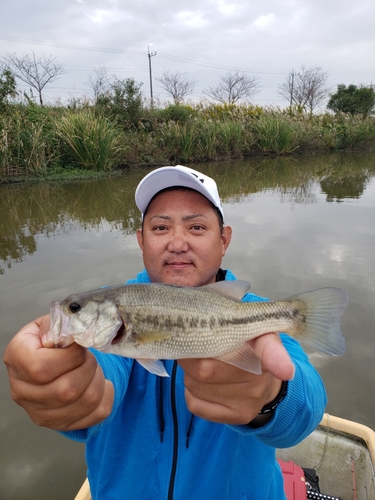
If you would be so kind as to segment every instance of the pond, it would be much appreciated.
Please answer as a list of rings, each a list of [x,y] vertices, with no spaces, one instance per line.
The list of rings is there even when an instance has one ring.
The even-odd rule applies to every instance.
[[[196,169],[216,178],[224,204],[225,222],[233,227],[233,239],[223,264],[239,277],[251,282],[253,292],[276,300],[304,291],[327,286],[341,287],[348,291],[350,301],[341,324],[347,344],[347,353],[339,358],[311,352],[311,359],[325,382],[329,399],[327,412],[357,421],[375,428],[374,368],[375,338],[375,153],[355,153],[295,158],[275,158],[192,165]],[[0,186],[0,312],[1,318],[0,347],[1,355],[12,337],[23,325],[48,311],[50,302],[74,292],[86,291],[107,284],[122,283],[142,269],[141,255],[134,234],[142,220],[133,200],[136,185],[150,169],[127,170],[122,176],[94,181]],[[85,477],[84,448],[82,444],[71,442],[53,431],[35,426],[24,411],[11,400],[5,366],[0,364],[0,396],[0,488],[2,500],[18,499],[61,500],[73,499]]]

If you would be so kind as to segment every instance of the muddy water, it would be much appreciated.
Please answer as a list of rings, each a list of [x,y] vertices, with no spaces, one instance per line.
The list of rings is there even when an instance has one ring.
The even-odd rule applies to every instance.
[[[324,379],[329,397],[328,412],[375,427],[374,369],[375,341],[375,154],[352,154],[299,158],[256,160],[194,166],[217,180],[224,203],[226,221],[234,230],[233,241],[224,262],[239,278],[249,280],[255,293],[276,299],[306,290],[326,286],[341,286],[349,292],[350,302],[341,325],[347,341],[347,354],[337,358],[312,354],[312,360]],[[141,270],[142,264],[134,233],[141,220],[134,202],[134,189],[148,169],[138,169],[110,179],[62,184],[41,184],[0,186],[0,348],[1,354],[16,331],[29,321],[48,311],[49,303],[70,293],[123,282]],[[2,500],[37,498],[41,500],[73,499],[85,476],[84,446],[70,441],[52,431],[35,426],[24,411],[11,401],[5,367],[0,364],[0,496]]]

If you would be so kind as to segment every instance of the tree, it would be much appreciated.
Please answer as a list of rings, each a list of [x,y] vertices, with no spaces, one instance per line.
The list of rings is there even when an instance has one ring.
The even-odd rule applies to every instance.
[[[352,84],[347,87],[343,84],[338,84],[336,93],[331,95],[330,99],[326,107],[336,113],[340,112],[347,113],[352,115],[361,114],[365,117],[374,112],[375,106],[375,92],[373,87],[362,86],[358,87]]]
[[[36,56],[33,50],[31,55],[24,55],[19,57],[15,54],[7,54],[7,56],[3,57],[3,67],[8,70],[17,78],[37,91],[39,98],[40,105],[43,106],[42,92],[45,87],[57,79],[62,75],[66,73],[63,64],[59,64],[55,58],[51,56]]]
[[[85,83],[89,86],[92,91],[95,103],[96,103],[100,95],[105,94],[109,90],[110,84],[110,80],[108,76],[108,68],[101,66],[93,69],[91,73],[88,74],[88,79]]]
[[[14,97],[17,95],[16,88],[16,83],[15,79],[13,75],[10,71],[5,69],[0,74],[0,111],[5,108],[8,97]]]
[[[328,78],[328,73],[323,71],[321,67],[314,67],[307,69],[302,65],[300,72],[296,73],[291,71],[284,82],[278,87],[278,94],[289,101],[291,106],[295,104],[308,109],[311,114],[328,96],[330,91],[330,89],[326,85]]]
[[[141,117],[143,109],[143,99],[141,89],[143,83],[137,83],[133,78],[129,78],[122,80],[115,78],[109,89],[106,93],[99,96],[97,100],[97,105],[104,108],[106,112],[113,116],[122,124],[137,125]]]
[[[185,96],[192,93],[196,84],[195,80],[190,80],[186,78],[186,74],[178,72],[174,73],[170,73],[169,71],[164,71],[163,75],[155,79],[160,82],[166,91],[171,95],[174,100],[174,104],[180,104],[183,100]]]
[[[244,98],[251,97],[260,91],[260,85],[258,77],[251,76],[237,72],[220,76],[220,83],[216,86],[203,90],[203,94],[221,103],[232,105]]]

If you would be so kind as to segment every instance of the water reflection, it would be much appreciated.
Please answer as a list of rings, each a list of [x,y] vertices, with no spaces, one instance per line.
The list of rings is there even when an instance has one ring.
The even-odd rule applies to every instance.
[[[27,185],[0,186],[0,260],[3,264],[0,268],[1,274],[14,263],[22,261],[25,255],[32,254],[37,250],[36,235],[43,235],[47,238],[68,235],[79,227],[87,231],[99,230],[105,222],[114,231],[120,231],[126,234],[132,234],[140,224],[140,215],[134,203],[134,190],[147,169],[131,170],[122,176],[98,181],[88,181],[62,184],[42,183]],[[313,186],[318,181],[328,202],[339,202],[347,198],[358,199],[362,196],[371,177],[375,171],[375,163],[373,154],[361,155],[360,163],[357,155],[345,154],[313,157],[301,159],[291,158],[262,159],[214,164],[200,165],[200,169],[217,180],[224,202],[235,203],[249,198],[252,194],[267,190],[279,193],[282,202],[301,204],[309,204],[317,202]]]
[[[139,177],[134,171],[131,175],[121,178],[121,187],[118,186],[119,178],[111,178],[99,181],[91,181],[62,184],[41,184],[0,186],[0,232],[2,236],[0,246],[0,258],[9,269],[13,262],[20,262],[25,255],[34,253],[37,247],[36,235],[42,234],[47,238],[68,235],[78,227],[91,231],[100,229],[104,221],[110,223],[112,230],[120,230],[126,233],[134,232],[135,228],[139,227],[140,219],[139,213],[134,204],[134,190]]]

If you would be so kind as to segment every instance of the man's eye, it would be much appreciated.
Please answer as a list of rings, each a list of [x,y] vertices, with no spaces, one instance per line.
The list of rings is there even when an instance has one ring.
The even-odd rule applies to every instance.
[[[167,229],[167,227],[162,225],[158,225],[160,226],[155,226],[154,229],[154,231],[163,231]]]
[[[203,226],[197,225],[195,225],[191,227],[191,229],[196,230],[198,231],[203,229]]]

